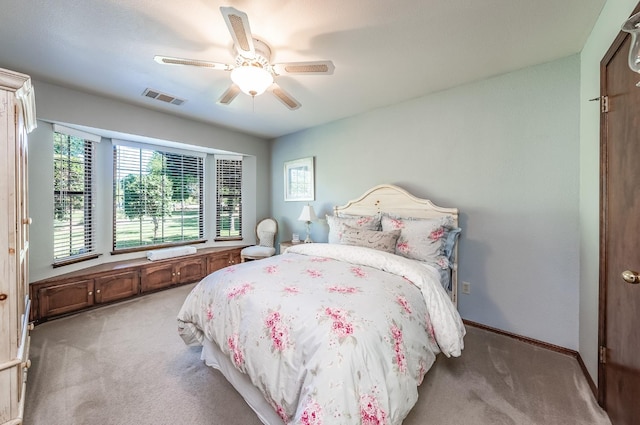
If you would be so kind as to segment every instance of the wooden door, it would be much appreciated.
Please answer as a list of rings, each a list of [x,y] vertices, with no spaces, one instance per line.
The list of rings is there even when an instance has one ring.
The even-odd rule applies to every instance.
[[[220,252],[222,253],[218,253],[210,255],[207,260],[207,273],[209,274],[226,267],[230,265],[231,261],[229,253],[225,252]]]
[[[105,303],[128,298],[137,295],[139,291],[140,282],[138,270],[112,274],[95,278],[95,300],[96,304]]]
[[[38,289],[39,311],[39,316],[41,319],[69,313],[84,309],[94,305],[94,279],[87,279],[55,285],[43,287]]]
[[[178,281],[173,263],[160,263],[162,264],[144,267],[141,272],[141,292],[146,292],[166,288],[174,284]]]
[[[206,274],[206,264],[203,257],[188,259],[179,262],[176,266],[179,283],[189,283],[198,281],[202,279]]]
[[[606,100],[601,117],[601,169],[600,310],[599,336],[601,357],[599,367],[598,399],[608,413],[614,425],[624,425],[639,424],[640,418],[640,284],[626,282],[622,275],[625,271],[640,272],[640,87],[635,86],[640,79],[640,75],[632,72],[628,66],[628,57],[630,37],[622,32],[618,37],[601,63],[601,94]]]

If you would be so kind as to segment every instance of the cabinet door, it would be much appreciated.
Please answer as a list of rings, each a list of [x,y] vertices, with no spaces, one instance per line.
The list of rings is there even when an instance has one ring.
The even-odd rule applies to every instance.
[[[209,274],[221,269],[230,265],[230,258],[228,252],[225,252],[212,255],[207,258],[207,273]]]
[[[92,306],[94,303],[94,279],[88,279],[79,281],[66,283],[42,288],[38,289],[39,309],[39,318],[45,318],[55,316],[76,311]]]
[[[241,254],[241,249],[234,249],[229,253],[230,259],[230,264],[237,264],[241,263],[241,257],[240,252]]]
[[[173,263],[166,263],[153,266],[147,266],[141,269],[141,292],[151,291],[168,287],[172,285],[178,281]]]
[[[140,278],[137,271],[131,271],[95,278],[95,303],[104,303],[127,298],[138,294]]]
[[[189,283],[197,281],[203,278],[206,274],[206,266],[205,262],[203,258],[196,258],[182,261],[176,265],[178,282],[181,283]]]

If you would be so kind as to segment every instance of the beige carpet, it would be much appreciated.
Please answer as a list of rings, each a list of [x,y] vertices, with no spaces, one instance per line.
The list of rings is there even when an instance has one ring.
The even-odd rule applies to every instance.
[[[200,349],[185,346],[177,334],[175,317],[192,284],[38,325],[32,333],[31,353],[32,363],[28,378],[25,425],[72,425],[76,424],[151,425],[175,424],[196,425],[260,425],[259,421],[242,399],[218,372],[204,365],[199,358]],[[546,424],[610,424],[605,413],[598,407],[575,359],[506,337],[469,326],[462,357],[455,359],[440,358],[427,375],[421,388],[419,400],[403,425]]]

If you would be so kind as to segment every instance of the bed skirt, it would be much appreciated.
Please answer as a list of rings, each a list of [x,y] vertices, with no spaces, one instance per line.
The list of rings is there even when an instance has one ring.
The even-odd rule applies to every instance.
[[[262,423],[266,425],[284,425],[284,423],[267,401],[262,394],[251,382],[248,376],[238,371],[228,357],[224,355],[217,345],[209,340],[205,339],[203,343],[201,358],[209,366],[220,371],[224,376],[232,385],[256,414]]]

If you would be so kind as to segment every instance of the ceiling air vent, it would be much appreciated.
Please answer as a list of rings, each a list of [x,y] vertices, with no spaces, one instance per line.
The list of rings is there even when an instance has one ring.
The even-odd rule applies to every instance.
[[[159,92],[159,91],[147,88],[142,95],[145,97],[151,98],[157,100],[175,105],[182,105],[185,101],[184,99],[180,99],[170,95],[163,93]]]

